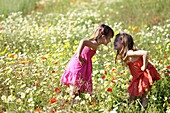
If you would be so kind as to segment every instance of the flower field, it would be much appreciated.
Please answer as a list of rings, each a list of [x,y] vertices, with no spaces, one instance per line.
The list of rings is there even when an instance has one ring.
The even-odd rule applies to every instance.
[[[78,0],[68,0],[70,4],[64,2],[67,6],[63,6],[64,10],[54,10],[50,12],[50,6],[56,0],[47,0],[47,6],[44,5],[49,11],[37,10],[33,11],[27,15],[23,15],[22,12],[13,12],[7,17],[0,15],[1,20],[0,23],[0,113],[80,113],[142,113],[140,112],[149,113],[170,113],[170,18],[168,19],[166,14],[164,18],[153,17],[148,20],[140,20],[141,25],[135,18],[134,20],[134,15],[125,12],[127,17],[124,22],[118,18],[114,19],[115,14],[111,15],[114,11],[111,7],[106,7],[114,1],[101,0],[100,2],[96,0],[82,2],[80,7]],[[149,59],[157,69],[161,76],[161,80],[155,82],[152,88],[152,92],[148,94],[149,102],[146,108],[143,108],[139,98],[133,104],[128,101],[129,96],[126,90],[131,79],[130,73],[127,67],[123,67],[119,62],[116,64],[114,63],[116,52],[113,47],[113,41],[106,46],[103,45],[99,47],[96,54],[93,58],[93,93],[91,96],[88,94],[81,94],[80,97],[76,97],[75,103],[71,104],[72,99],[69,95],[69,88],[60,84],[60,79],[68,62],[77,49],[79,42],[82,38],[89,38],[97,27],[99,23],[103,23],[107,24],[113,28],[116,34],[121,31],[122,31],[132,34],[137,48],[150,51]],[[99,7],[105,7],[105,8],[100,9]]]

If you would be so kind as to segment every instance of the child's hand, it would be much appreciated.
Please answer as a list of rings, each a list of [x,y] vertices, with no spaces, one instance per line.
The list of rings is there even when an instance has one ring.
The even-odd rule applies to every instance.
[[[141,68],[142,72],[143,71],[147,68],[146,67],[144,64]]]
[[[82,66],[84,64],[86,60],[80,56],[78,57],[77,57],[81,64]]]

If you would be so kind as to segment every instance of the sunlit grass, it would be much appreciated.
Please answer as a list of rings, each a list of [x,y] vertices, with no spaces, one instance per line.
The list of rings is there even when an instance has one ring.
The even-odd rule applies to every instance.
[[[1,22],[0,27],[0,104],[0,111],[13,112],[61,112],[85,112],[94,113],[103,112],[107,113],[113,111],[120,113],[129,112],[139,113],[144,110],[142,107],[139,99],[135,101],[134,105],[128,103],[128,95],[126,91],[129,84],[129,80],[132,80],[128,68],[122,69],[121,63],[116,65],[114,63],[115,52],[113,48],[113,43],[108,44],[108,46],[101,46],[97,52],[96,56],[93,57],[93,93],[91,97],[89,94],[81,94],[79,98],[78,96],[74,105],[71,104],[72,99],[69,95],[69,90],[67,86],[60,85],[60,80],[67,63],[76,50],[81,38],[89,38],[100,22],[107,23],[114,29],[116,34],[120,31],[125,31],[131,34],[134,38],[137,48],[144,49],[150,51],[149,57],[151,61],[157,68],[162,78],[160,81],[155,82],[151,92],[148,96],[150,99],[149,105],[145,108],[146,112],[153,112],[155,113],[168,112],[170,108],[170,69],[170,63],[169,65],[170,58],[169,54],[170,50],[170,36],[169,32],[170,28],[170,20],[168,19],[161,24],[157,19],[153,20],[157,23],[143,26],[133,25],[126,25],[126,29],[123,23],[114,22],[109,18],[105,19],[104,17],[108,17],[107,13],[102,13],[108,10],[97,10],[85,8],[86,4],[82,5],[83,10],[80,11],[74,7],[64,14],[53,13],[33,12],[29,15],[23,16],[21,12],[13,13]],[[96,1],[92,5],[96,4],[99,6]]]
[[[144,27],[145,25],[149,25],[151,26],[159,23],[163,23],[168,19],[170,14],[169,9],[170,2],[167,0],[161,0],[163,1],[157,0],[125,0],[127,1],[119,0],[110,0],[112,1],[106,0],[99,0],[101,1],[95,0],[67,0],[63,1],[57,0],[57,2],[48,2],[47,0],[46,4],[44,4],[47,10],[42,10],[43,13],[62,13],[64,14],[68,12],[68,11],[72,12],[73,11],[82,12],[85,10],[89,9],[93,11],[94,12],[100,13],[101,15],[100,19],[103,21],[107,20],[110,23],[108,24],[113,24],[116,22],[121,22],[123,23],[122,26],[123,27],[127,28],[127,25],[131,25],[140,27]]]
[[[0,12],[1,16],[2,14],[6,16],[8,16],[10,13],[18,11],[22,11],[24,15],[25,14],[26,14],[32,10],[33,10],[39,0],[0,0]],[[0,20],[2,19],[4,18],[0,18]]]

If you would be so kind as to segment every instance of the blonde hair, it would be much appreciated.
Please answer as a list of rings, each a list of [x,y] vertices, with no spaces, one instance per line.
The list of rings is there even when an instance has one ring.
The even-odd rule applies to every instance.
[[[100,39],[102,36],[106,36],[106,38],[110,36],[113,37],[114,36],[114,32],[112,28],[107,25],[103,24],[100,24],[96,31],[95,31],[90,39],[98,41],[96,40]]]
[[[125,63],[127,56],[127,52],[130,50],[136,50],[135,46],[134,45],[133,39],[131,35],[126,33],[120,33],[118,35],[117,33],[115,40],[114,41],[115,43],[117,39],[121,39],[122,41],[122,49],[121,50],[117,50],[116,59],[115,57],[115,62],[116,64],[117,57],[120,56],[122,61],[124,61]]]

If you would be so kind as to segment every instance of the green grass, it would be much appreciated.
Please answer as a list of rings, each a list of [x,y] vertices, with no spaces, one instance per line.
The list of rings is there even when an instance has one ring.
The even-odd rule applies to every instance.
[[[39,4],[38,1],[40,0],[7,0],[1,0],[0,3],[0,14],[3,14],[7,15],[11,13],[12,12],[18,11],[22,11],[24,15],[25,14],[29,14],[27,13],[34,9],[36,10],[39,8],[43,8],[41,10],[37,10],[43,12],[45,14],[52,13],[56,13],[61,14],[59,13],[65,14],[69,11],[75,11],[80,12],[87,9],[91,9],[93,11],[97,12],[100,10],[99,14],[100,13],[107,16],[107,19],[111,20],[111,22],[122,22],[125,27],[128,25],[141,26],[147,25],[151,25],[151,26],[159,21],[161,21],[158,23],[163,23],[168,19],[170,14],[169,9],[170,2],[167,0],[127,0],[124,2],[117,0],[109,1],[105,0],[107,1],[99,0],[101,1],[94,0],[93,2],[90,0],[56,0],[55,2],[50,1],[50,0],[45,2],[45,4]],[[102,20],[104,20],[104,17],[101,17]],[[36,4],[38,6],[35,8]],[[153,21],[156,20],[156,22]]]
[[[170,59],[170,28],[169,11],[169,2],[165,0],[160,2],[155,0],[144,0],[138,1],[128,0],[124,2],[123,1],[97,0],[89,1],[91,0],[55,0],[50,0],[42,4],[37,3],[37,7],[42,10],[37,9],[32,12],[28,11],[27,13],[16,12],[10,13],[6,17],[0,16],[2,18],[0,26],[0,108],[0,112],[10,112],[14,113],[37,112],[47,113],[58,112],[66,113],[83,112],[96,113],[100,112],[108,113],[114,110],[120,113],[151,113],[165,113],[170,111],[170,69],[169,65]],[[93,58],[93,94],[91,97],[87,94],[81,94],[80,98],[77,98],[75,105],[71,106],[71,100],[68,87],[60,85],[60,79],[70,58],[75,52],[79,43],[82,38],[89,38],[99,23],[105,23],[110,25],[117,34],[120,31],[125,31],[131,34],[134,38],[137,48],[150,51],[149,57],[153,64],[156,67],[162,78],[161,80],[155,82],[152,88],[152,93],[148,94],[150,101],[145,110],[142,107],[139,99],[134,102],[134,104],[128,104],[128,94],[126,90],[128,86],[128,82],[131,78],[130,73],[127,67],[123,68],[119,63],[115,66],[114,59],[116,53],[113,48],[113,41],[106,46],[100,46],[98,53]],[[108,88],[112,88],[112,92],[107,91]],[[16,9],[13,5],[9,8]],[[106,79],[102,79],[103,75],[105,75]],[[52,99],[54,103],[50,103]],[[104,73],[106,70],[107,74]]]
[[[24,15],[31,11],[36,5],[36,3],[40,0],[0,0],[0,15],[2,15],[2,14],[6,16],[8,16],[10,13],[20,11],[21,13],[22,11]]]
[[[167,0],[127,0],[123,2],[124,1],[116,0],[109,1],[107,0],[106,1],[100,0],[101,1],[94,0],[93,2],[90,0],[70,0],[71,2],[68,0],[60,1],[62,0],[56,0],[58,1],[54,3],[50,2],[46,4],[46,10],[43,10],[43,13],[62,13],[64,14],[68,12],[73,10],[78,12],[82,12],[84,10],[88,9],[101,14],[101,16],[104,15],[106,15],[107,19],[111,22],[113,22],[111,24],[115,22],[122,22],[125,27],[129,25],[140,26],[149,25],[153,26],[151,25],[157,24],[159,20],[160,21],[159,23],[163,23],[168,19],[169,19],[170,11],[169,13],[170,7],[169,9],[170,2]],[[106,17],[100,17],[104,22],[105,18]],[[154,22],[152,21],[156,18],[157,18],[156,22]]]

